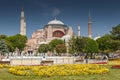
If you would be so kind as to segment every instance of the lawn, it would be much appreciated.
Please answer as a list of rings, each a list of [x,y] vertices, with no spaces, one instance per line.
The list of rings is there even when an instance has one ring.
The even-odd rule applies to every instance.
[[[0,69],[0,80],[120,80],[120,69],[111,69],[111,66],[104,66],[107,67],[111,70],[107,73],[103,74],[96,74],[86,75],[72,76],[61,76],[47,77],[32,76],[17,76],[9,73],[7,69],[6,68]]]

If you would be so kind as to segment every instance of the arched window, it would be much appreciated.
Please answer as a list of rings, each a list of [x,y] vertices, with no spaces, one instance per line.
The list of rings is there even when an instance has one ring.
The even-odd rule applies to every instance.
[[[64,33],[61,31],[58,30],[53,32],[53,37],[60,37],[64,36]]]

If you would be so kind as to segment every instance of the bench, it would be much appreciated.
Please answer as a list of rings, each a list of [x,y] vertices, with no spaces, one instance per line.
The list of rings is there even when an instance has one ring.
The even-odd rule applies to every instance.
[[[48,60],[45,60],[41,61],[40,65],[46,66],[47,64],[47,66],[52,65],[53,65],[53,61]]]
[[[78,59],[76,60],[74,61],[76,62],[82,62],[84,60]]]
[[[0,64],[10,64],[10,61],[0,61]]]

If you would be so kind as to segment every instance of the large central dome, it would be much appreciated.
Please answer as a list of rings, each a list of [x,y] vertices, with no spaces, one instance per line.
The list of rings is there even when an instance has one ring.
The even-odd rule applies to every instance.
[[[48,22],[48,24],[56,24],[63,25],[65,24],[61,21],[56,19],[53,20]]]

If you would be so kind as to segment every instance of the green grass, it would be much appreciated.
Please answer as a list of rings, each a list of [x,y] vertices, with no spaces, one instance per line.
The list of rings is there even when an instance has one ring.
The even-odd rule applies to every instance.
[[[112,66],[105,66],[111,69],[109,70],[111,71],[109,73],[103,74],[96,74],[86,75],[72,76],[60,76],[50,77],[46,77],[32,76],[17,76],[9,73],[7,69],[0,69],[0,80],[120,80],[120,69],[112,69],[110,67]]]

